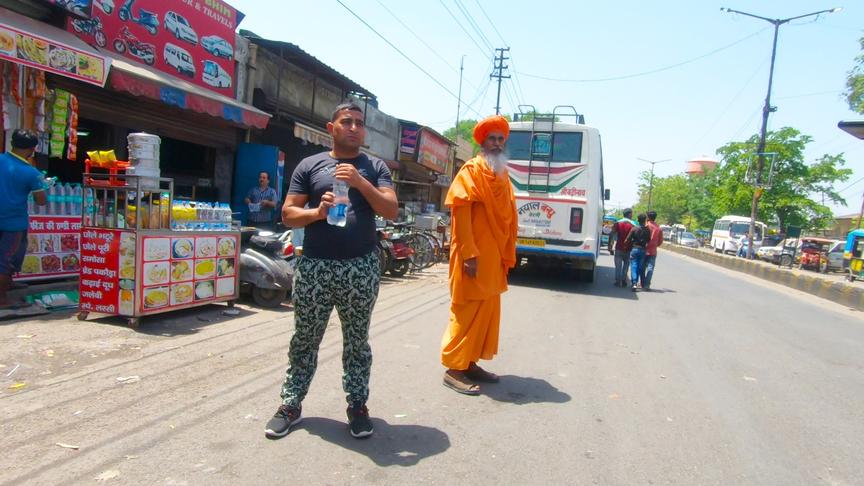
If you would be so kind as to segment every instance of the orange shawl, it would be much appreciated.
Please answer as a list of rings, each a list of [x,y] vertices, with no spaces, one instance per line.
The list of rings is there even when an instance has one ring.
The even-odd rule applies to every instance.
[[[497,175],[487,166],[482,154],[467,162],[459,171],[449,189],[445,204],[451,208],[451,237],[450,282],[453,303],[460,304],[472,300],[484,300],[507,290],[507,271],[516,264],[515,245],[518,224],[513,190],[507,173]],[[478,272],[475,278],[466,277],[463,272],[463,261],[476,257],[478,262]]]

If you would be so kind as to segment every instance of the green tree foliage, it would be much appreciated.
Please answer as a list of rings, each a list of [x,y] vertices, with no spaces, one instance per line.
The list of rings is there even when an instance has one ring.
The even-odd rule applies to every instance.
[[[848,179],[853,171],[845,167],[843,156],[825,154],[810,164],[805,163],[803,153],[812,138],[788,127],[768,134],[765,151],[777,153],[774,161],[775,172],[771,187],[765,190],[760,199],[758,218],[766,223],[784,228],[790,225],[800,226],[808,230],[821,229],[831,225],[832,214],[826,203],[846,204],[844,200],[834,188],[835,184]],[[689,229],[710,228],[716,219],[729,213],[749,217],[754,188],[747,180],[748,167],[756,167],[755,149],[758,144],[758,134],[743,142],[731,142],[717,150],[724,163],[705,176],[688,176],[681,174],[661,178],[655,177],[652,194],[652,208],[658,212],[658,220],[662,223],[684,223]],[[640,200],[635,209],[639,212],[646,212],[649,186],[649,172],[642,172],[639,185]]]
[[[863,53],[855,58],[856,64],[849,72],[847,78],[845,95],[850,109],[860,114],[864,114],[864,36],[859,41]]]
[[[479,151],[479,147],[474,140],[473,133],[474,128],[479,120],[469,119],[464,120],[460,120],[457,127],[451,127],[444,131],[443,135],[450,140],[455,142],[457,139],[457,134],[464,140],[468,141],[472,147],[472,154],[476,155]]]

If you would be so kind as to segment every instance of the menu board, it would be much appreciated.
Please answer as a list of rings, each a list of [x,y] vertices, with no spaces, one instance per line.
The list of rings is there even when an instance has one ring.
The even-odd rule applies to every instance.
[[[235,295],[237,286],[236,279],[239,246],[237,235],[200,235],[172,236],[144,236],[142,244],[143,251],[141,301],[141,313],[152,312],[231,297]]]
[[[0,58],[35,68],[75,79],[99,86],[104,87],[110,65],[110,59],[106,57],[97,55],[93,52],[88,52],[45,38],[32,34],[12,25],[0,21]]]
[[[13,276],[14,280],[24,281],[60,277],[74,276],[78,275],[80,264],[80,243],[81,217],[69,216],[46,216],[30,215],[27,239],[27,250],[22,264],[21,271]]]
[[[128,231],[108,229],[87,228],[81,232],[81,265],[79,287],[79,309],[83,311],[117,315],[132,315],[134,310],[134,286],[135,270],[134,266],[135,250],[135,234]]]

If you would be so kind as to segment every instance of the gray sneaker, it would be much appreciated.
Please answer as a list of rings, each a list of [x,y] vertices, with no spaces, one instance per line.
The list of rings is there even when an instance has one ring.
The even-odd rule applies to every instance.
[[[373,425],[369,415],[368,408],[364,405],[356,404],[352,406],[349,406],[346,411],[349,422],[349,429],[352,436],[356,438],[367,438],[373,434]]]
[[[302,421],[301,408],[297,408],[286,405],[281,405],[274,416],[268,422],[265,429],[265,436],[272,439],[283,437],[288,434],[292,426]]]

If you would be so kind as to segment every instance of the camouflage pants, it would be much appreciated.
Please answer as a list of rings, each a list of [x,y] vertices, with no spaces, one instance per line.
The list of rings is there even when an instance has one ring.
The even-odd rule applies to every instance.
[[[337,310],[341,323],[343,338],[343,386],[349,404],[366,402],[369,394],[369,382],[372,360],[372,353],[368,338],[371,314],[378,295],[380,275],[377,254],[373,252],[365,256],[346,260],[329,260],[300,257],[295,270],[293,296],[295,320],[295,332],[290,343],[289,364],[281,393],[283,403],[290,406],[299,407],[306,395],[317,367],[318,353],[333,307]]]

